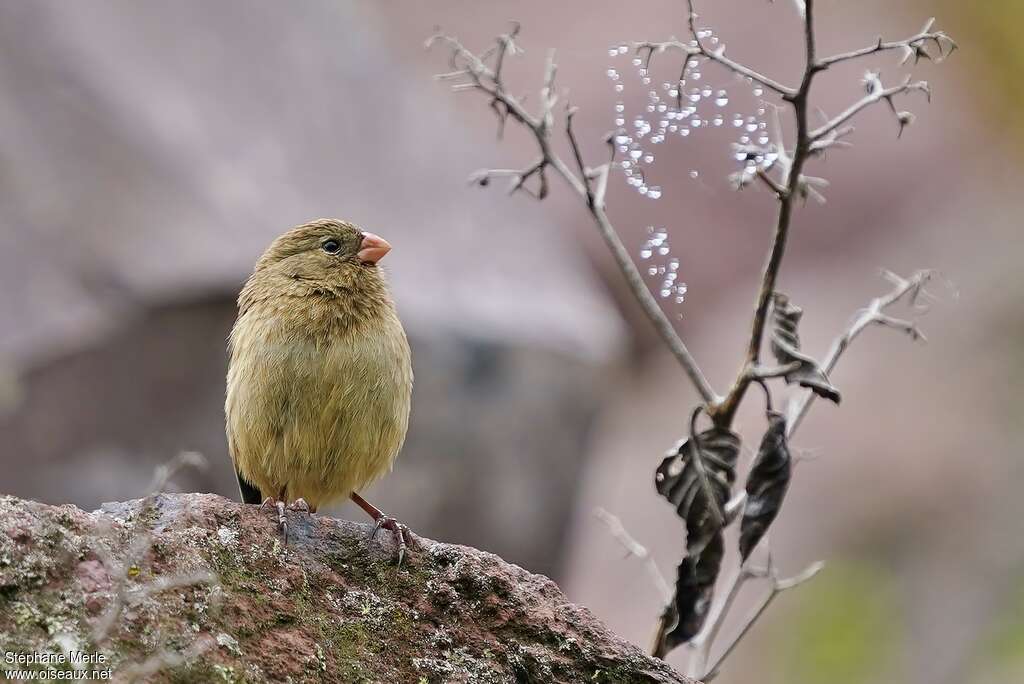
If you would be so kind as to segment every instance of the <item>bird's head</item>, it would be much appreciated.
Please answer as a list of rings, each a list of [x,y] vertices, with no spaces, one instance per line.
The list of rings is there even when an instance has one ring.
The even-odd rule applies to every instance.
[[[350,223],[335,219],[318,219],[294,228],[276,239],[257,262],[255,272],[298,282],[316,289],[334,290],[353,288],[363,281],[381,279],[375,265],[392,249],[387,241]]]

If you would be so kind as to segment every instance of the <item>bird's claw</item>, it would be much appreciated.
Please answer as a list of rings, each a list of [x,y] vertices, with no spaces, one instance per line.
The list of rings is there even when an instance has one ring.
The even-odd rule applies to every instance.
[[[312,510],[308,503],[304,499],[300,497],[287,506],[288,510],[299,512],[312,513]]]
[[[288,527],[285,515],[285,502],[271,497],[266,497],[259,507],[259,512],[262,512],[268,508],[272,507],[276,508],[278,517],[278,523],[283,539],[284,544],[287,545],[288,537]]]
[[[284,545],[287,546],[288,542],[288,526],[285,513],[286,507],[284,501],[277,500],[276,505],[278,516],[279,527],[281,531]]]
[[[396,519],[386,515],[382,515],[376,519],[374,526],[370,534],[370,539],[375,538],[377,533],[380,529],[386,529],[390,531],[394,537],[398,547],[398,567],[401,567],[406,551],[410,547],[416,547],[415,537],[406,525],[400,522]]]

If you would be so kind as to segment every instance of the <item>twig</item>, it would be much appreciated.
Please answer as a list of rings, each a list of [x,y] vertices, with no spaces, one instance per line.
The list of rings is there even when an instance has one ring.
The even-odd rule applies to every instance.
[[[198,638],[186,649],[180,652],[162,649],[140,663],[128,666],[118,673],[122,681],[130,682],[145,681],[153,675],[168,667],[177,667],[189,663],[215,646],[216,642],[212,637],[205,635]]]
[[[125,555],[125,561],[116,576],[116,589],[110,604],[94,626],[92,634],[93,643],[98,645],[106,641],[126,605],[130,601],[128,580],[133,567],[137,570],[152,546],[152,538],[147,532],[136,536]],[[148,494],[142,501],[136,518],[142,518],[153,505],[157,496],[165,491],[172,477],[184,468],[205,468],[206,460],[202,455],[194,452],[182,452],[167,462],[155,467],[153,479],[147,488]],[[143,597],[171,588],[165,585],[179,578],[162,578],[142,591]],[[106,567],[112,569],[118,566],[112,557],[98,544],[94,551]],[[216,582],[216,577],[207,572],[200,577],[188,577],[185,585]],[[179,583],[172,586],[184,586]]]
[[[747,372],[750,380],[762,380],[783,377],[793,372],[801,367],[802,361],[795,361],[787,364],[776,366],[758,366],[750,367]]]
[[[896,328],[906,333],[916,340],[925,338],[914,322],[891,317],[884,313],[886,309],[905,299],[915,308],[920,311],[925,311],[928,307],[921,301],[927,294],[925,287],[935,274],[931,270],[922,270],[913,274],[910,278],[904,279],[890,272],[885,272],[885,276],[894,286],[890,292],[874,299],[863,309],[855,315],[848,326],[833,342],[821,366],[826,374],[831,373],[841,356],[866,327],[873,324]],[[788,425],[787,434],[792,436],[808,412],[815,398],[814,392],[806,391],[803,395],[791,401],[788,411]]]
[[[681,51],[686,56],[684,64],[688,64],[691,59],[700,56],[704,57],[720,65],[734,73],[749,78],[783,97],[790,97],[795,95],[796,91],[742,64],[725,57],[721,51],[711,51],[704,46],[702,40],[696,37],[695,32],[693,41],[689,44],[677,40],[659,41],[640,41],[634,42],[630,45],[637,53],[646,52],[645,60],[649,63],[654,54],[658,54],[673,50]]]
[[[170,483],[170,479],[180,471],[187,468],[205,469],[207,462],[204,456],[196,452],[185,451],[180,453],[169,461],[156,467],[153,479],[147,488],[148,493],[144,505],[151,505],[153,498],[164,491]]]
[[[609,532],[626,550],[629,555],[637,558],[643,562],[660,596],[664,602],[670,601],[672,596],[672,590],[647,548],[638,542],[625,528],[620,519],[603,508],[599,507],[594,510],[594,515],[605,524]]]
[[[784,171],[785,175],[784,182],[785,192],[778,193],[779,206],[772,244],[763,271],[761,284],[753,317],[745,361],[726,398],[712,409],[711,416],[718,426],[729,427],[751,380],[748,368],[759,363],[761,345],[769,307],[784,254],[791,221],[794,198],[807,191],[800,173],[811,150],[812,137],[809,133],[807,108],[810,90],[816,71],[812,68],[815,61],[814,12],[814,0],[808,0],[805,4],[804,15],[805,66],[800,86],[796,92],[786,98],[792,105],[796,121],[796,140],[792,155]],[[692,14],[692,0],[688,0]]]
[[[488,95],[501,119],[502,113],[521,123],[532,133],[540,152],[540,160],[525,171],[511,174],[507,170],[479,172],[472,177],[474,182],[485,184],[495,175],[512,175],[515,179],[512,191],[521,190],[526,179],[535,174],[541,179],[541,189],[536,195],[542,199],[546,193],[545,169],[550,168],[563,178],[584,202],[601,236],[611,252],[633,295],[667,347],[679,363],[705,403],[713,404],[720,400],[694,358],[646,284],[605,211],[604,203],[607,169],[594,174],[599,180],[599,191],[591,190],[581,151],[571,129],[572,117],[567,115],[567,132],[580,172],[577,176],[553,150],[551,144],[553,108],[558,98],[554,92],[555,65],[553,53],[549,53],[546,65],[540,112],[537,117],[527,112],[519,100],[507,92],[499,72],[488,67],[484,60],[467,49],[456,38],[438,33],[427,41],[427,47],[442,41],[452,52],[452,73],[458,73],[469,79],[467,85]],[[508,52],[512,43],[507,33],[504,40],[499,36],[497,54]]]
[[[702,56],[732,72],[756,82],[773,91],[785,99],[793,98],[798,91],[760,73],[753,69],[724,56],[724,46],[712,51],[706,47],[696,26],[697,15],[693,0],[687,0],[687,9],[688,27],[691,39],[688,44],[675,40],[660,42],[637,42],[632,45],[636,51],[646,50],[648,64],[654,53],[674,49],[685,52],[684,69],[692,57]]]
[[[580,148],[573,127],[573,119],[578,110],[576,107],[567,106],[566,113],[566,133],[580,177],[583,181],[586,193],[586,201],[588,207],[593,206],[595,201],[595,196],[592,189],[591,184],[593,173],[585,166]],[[604,194],[602,189],[601,203],[603,204]]]
[[[811,153],[817,155],[823,155],[825,151],[832,147],[850,147],[852,144],[843,139],[854,130],[853,126],[845,126],[834,129],[830,133],[819,138],[814,141],[811,146]]]
[[[927,311],[927,305],[921,301],[928,297],[925,287],[933,276],[933,271],[921,270],[906,279],[885,271],[886,278],[895,285],[891,291],[873,300],[853,318],[849,326],[833,343],[822,367],[828,374],[834,369],[841,355],[864,329],[872,324],[892,327],[905,332],[914,339],[925,339],[915,322],[891,317],[884,313],[891,306],[906,300],[918,312]],[[688,645],[693,652],[688,669],[691,676],[707,681],[715,675],[722,661],[735,646],[735,642],[719,657],[711,668],[704,670],[703,663],[707,662],[708,654],[737,595],[746,582],[765,575],[752,567],[752,560],[742,564],[723,589],[723,593],[712,608],[704,628]],[[791,402],[787,412],[788,420],[787,436],[792,437],[817,395],[809,390]],[[774,591],[765,598],[737,639],[741,638],[778,592]],[[735,517],[746,501],[746,491],[736,495],[727,506],[727,510],[737,510],[729,518]],[[817,563],[796,578],[801,577],[813,568],[812,577],[820,568]],[[786,366],[781,366],[767,371],[783,370]],[[765,370],[761,370],[756,376],[764,377]],[[790,584],[785,584],[783,588],[790,588]]]
[[[706,668],[710,648],[717,636],[726,617],[745,583],[752,578],[764,576],[747,564],[743,564],[735,573],[730,580],[721,599],[713,605],[704,629],[692,640],[686,645],[692,653],[687,663],[687,675],[698,679]]]
[[[868,94],[849,107],[843,112],[809,134],[811,140],[817,141],[839,128],[844,124],[866,108],[883,100],[889,103],[894,113],[898,114],[892,100],[895,96],[914,91],[923,92],[930,97],[929,85],[926,81],[911,82],[909,76],[899,85],[888,88],[882,87],[877,72],[868,72],[865,77],[865,83],[868,88]]]
[[[100,647],[112,636],[127,606],[166,591],[201,585],[219,586],[219,578],[212,572],[200,571],[156,579],[144,585],[134,585],[129,581],[141,572],[139,568],[152,546],[152,537],[147,531],[135,537],[128,549],[123,563],[118,564],[100,544],[93,550],[113,577],[114,592],[112,599],[94,626],[91,637],[94,647]],[[118,674],[125,681],[136,681],[147,677],[168,666],[177,666],[193,659],[211,647],[212,639],[198,638],[186,651],[178,652],[162,648],[143,662],[127,667]],[[204,468],[207,462],[202,455],[192,452],[184,452],[155,469],[148,495],[142,501],[135,519],[143,519],[154,504],[157,496],[166,490],[172,476],[186,467]]]
[[[748,616],[739,631],[699,678],[705,682],[709,682],[716,676],[723,662],[734,650],[773,601],[782,593],[798,586],[810,580],[824,568],[824,562],[815,562],[796,575],[789,578],[779,579],[773,566],[769,566],[769,571],[772,582],[769,592]],[[813,0],[807,0],[808,6]]]
[[[900,40],[884,42],[880,36],[874,45],[819,59],[814,67],[821,70],[838,63],[860,59],[883,51],[900,50],[904,53],[901,64],[906,63],[911,57],[915,57],[915,62],[922,58],[939,61],[947,57],[958,45],[947,35],[941,31],[930,31],[936,19],[930,18],[920,32],[910,37]],[[933,43],[939,52],[937,57],[927,52],[926,46],[929,42]]]
[[[815,194],[814,184],[823,180],[803,177],[801,172],[807,157],[843,143],[841,139],[853,129],[847,123],[866,107],[883,100],[887,101],[903,127],[911,115],[895,110],[893,97],[916,89],[928,93],[927,83],[911,83],[909,79],[899,86],[885,89],[876,74],[869,73],[865,79],[869,94],[841,114],[813,131],[809,130],[808,117],[809,95],[815,74],[827,68],[816,56],[813,0],[803,4],[805,55],[804,74],[797,92],[784,97],[793,107],[797,126],[796,139],[791,157],[787,158],[777,108],[775,112],[776,145],[779,155],[777,163],[784,177],[781,184],[769,175],[769,169],[758,169],[757,176],[774,191],[779,202],[775,234],[763,274],[744,364],[726,398],[710,411],[716,425],[729,427],[750,382],[786,375],[787,367],[764,368],[760,364],[760,352],[769,308],[784,253],[795,197]],[[904,330],[916,338],[921,335],[913,323],[886,316],[880,311],[913,290],[915,300],[922,290],[921,273],[908,281],[898,280],[896,290],[887,297],[876,300],[854,323],[848,335],[840,338],[823,366],[827,374],[845,347],[869,322]],[[709,651],[740,588],[752,575],[748,562],[741,566],[715,605],[703,629],[691,642],[694,654],[691,660],[691,675],[700,676]],[[778,593],[778,583],[738,636],[708,671],[713,676],[720,664]],[[787,433],[791,435],[810,407],[815,395],[809,391],[791,408]],[[729,502],[728,509],[736,511],[729,519],[734,518],[745,503],[745,491]],[[695,34],[692,0],[688,0],[691,31]],[[658,634],[664,634],[664,618],[660,618]],[[908,38],[908,44],[922,37]],[[923,31],[930,30],[930,22]]]
[[[758,168],[755,175],[770,188],[776,195],[779,199],[783,199],[788,194],[789,190],[787,187],[779,183],[769,175],[767,171],[762,168]]]

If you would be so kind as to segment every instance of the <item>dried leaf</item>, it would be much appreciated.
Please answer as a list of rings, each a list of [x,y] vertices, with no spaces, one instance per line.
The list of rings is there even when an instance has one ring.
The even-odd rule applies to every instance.
[[[784,376],[787,383],[795,382],[802,386],[810,389],[820,396],[837,404],[841,401],[839,392],[830,382],[827,376],[814,359],[802,353],[797,329],[803,312],[801,308],[792,304],[786,295],[775,292],[774,297],[772,315],[771,348],[778,362],[783,365],[797,362],[801,364],[794,370]]]
[[[685,520],[687,529],[687,551],[692,556],[699,556],[703,548],[713,536],[720,532],[725,523],[724,507],[729,499],[735,476],[735,467],[740,447],[740,438],[729,430],[712,427],[695,436],[693,424],[701,409],[697,409],[691,420],[691,434],[666,456],[656,471],[655,482],[657,491],[676,506],[678,514]]]
[[[699,633],[707,617],[712,601],[713,591],[724,553],[724,539],[721,530],[706,543],[701,553],[697,556],[689,555],[683,558],[678,568],[675,594],[672,603],[666,608],[669,618],[664,635],[665,644],[669,650],[690,640]]]
[[[715,583],[720,569],[724,550],[725,505],[729,499],[735,478],[735,467],[740,448],[740,437],[728,430],[712,427],[698,434],[694,424],[702,409],[697,407],[691,416],[690,435],[670,452],[657,469],[655,480],[657,491],[676,506],[678,514],[685,520],[687,531],[687,554],[678,566],[675,596],[667,609],[667,620],[664,641],[669,650],[693,638],[701,629],[710,607]]]
[[[747,500],[741,524],[739,547],[742,560],[746,560],[775,519],[786,493],[791,475],[791,459],[786,436],[786,419],[783,414],[773,411],[768,411],[769,426],[762,440],[746,484]]]

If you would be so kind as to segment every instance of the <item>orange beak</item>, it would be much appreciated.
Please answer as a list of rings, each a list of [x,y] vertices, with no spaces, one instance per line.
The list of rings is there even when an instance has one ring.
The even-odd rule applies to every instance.
[[[365,264],[375,264],[389,252],[391,248],[390,244],[382,238],[372,233],[365,233],[359,249],[356,256]]]

